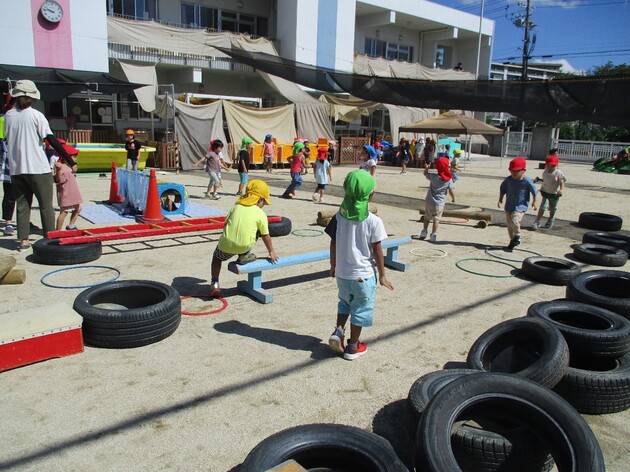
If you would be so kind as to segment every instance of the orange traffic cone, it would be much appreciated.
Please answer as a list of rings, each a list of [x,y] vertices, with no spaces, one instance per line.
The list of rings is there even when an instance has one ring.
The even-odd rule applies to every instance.
[[[142,217],[138,218],[138,221],[144,223],[152,223],[161,222],[165,220],[161,212],[160,201],[155,170],[151,168],[150,172],[149,183],[145,208]]]
[[[109,199],[107,203],[111,204],[116,203],[121,203],[125,200],[118,195],[118,185],[116,171],[116,163],[114,160],[112,163],[111,177],[110,188]]]

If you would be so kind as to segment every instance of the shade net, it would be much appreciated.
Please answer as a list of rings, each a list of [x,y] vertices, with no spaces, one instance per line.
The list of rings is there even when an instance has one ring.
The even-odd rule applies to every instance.
[[[630,76],[586,77],[537,81],[443,80],[423,80],[370,76],[342,72],[310,65],[269,54],[218,48],[239,62],[247,64],[259,70],[314,89],[331,93],[345,92],[361,99],[402,106],[441,109],[459,109],[490,112],[507,112],[522,119],[552,123],[580,120],[591,123],[623,127],[630,127],[630,115],[627,111],[630,104]]]

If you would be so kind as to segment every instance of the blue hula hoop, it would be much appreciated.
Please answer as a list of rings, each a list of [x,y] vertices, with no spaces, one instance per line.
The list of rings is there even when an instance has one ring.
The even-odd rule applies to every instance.
[[[54,288],[67,289],[72,289],[87,288],[99,285],[117,280],[121,275],[119,270],[112,267],[107,266],[95,265],[88,265],[84,266],[70,267],[54,270],[42,276],[40,282],[46,286]],[[79,269],[95,269],[93,268],[112,270],[117,274],[112,278],[103,282],[99,282],[94,284],[73,286],[63,286],[51,284],[45,281],[46,278],[53,274],[65,271]]]

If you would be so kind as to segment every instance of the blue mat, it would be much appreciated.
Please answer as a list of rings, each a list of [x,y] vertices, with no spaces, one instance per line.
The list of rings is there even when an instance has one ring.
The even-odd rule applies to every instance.
[[[131,215],[122,215],[124,204],[116,204],[88,203],[83,205],[80,216],[91,223],[96,224],[130,224],[135,222],[135,216]],[[173,215],[168,218],[171,220],[177,220],[191,218],[197,218],[221,216],[227,215],[225,211],[189,201],[187,201],[186,215]]]

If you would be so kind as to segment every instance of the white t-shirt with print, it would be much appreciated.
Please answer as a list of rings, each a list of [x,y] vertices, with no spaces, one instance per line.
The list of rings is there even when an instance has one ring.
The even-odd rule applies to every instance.
[[[542,177],[543,182],[541,187],[541,191],[550,194],[555,195],[559,189],[561,182],[566,182],[566,179],[563,173],[559,169],[555,169],[554,171],[550,173],[546,171],[543,172]]]

